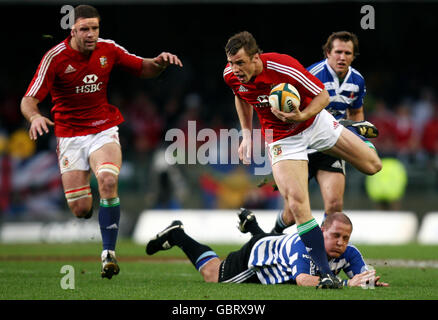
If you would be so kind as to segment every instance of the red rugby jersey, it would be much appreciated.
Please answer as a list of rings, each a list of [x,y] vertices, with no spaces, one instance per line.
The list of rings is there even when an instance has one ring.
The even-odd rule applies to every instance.
[[[324,89],[323,83],[318,79],[307,71],[297,60],[288,55],[275,53],[264,53],[260,55],[263,65],[263,71],[248,83],[241,83],[233,73],[229,62],[224,71],[224,80],[231,88],[236,96],[252,105],[258,115],[262,128],[262,132],[268,143],[290,136],[295,135],[309,127],[314,122],[315,116],[306,121],[299,123],[286,123],[281,121],[271,112],[268,98],[272,87],[280,83],[288,83],[296,87],[300,94],[301,98],[300,110],[305,109],[312,99]],[[267,129],[273,130],[273,137],[267,137],[265,133]]]
[[[108,103],[107,96],[107,89],[110,73],[114,66],[119,66],[139,76],[142,68],[142,58],[129,53],[122,47],[111,40],[99,39],[95,49],[89,57],[85,56],[78,51],[71,48],[69,44],[70,36],[62,42],[48,51],[42,59],[25,95],[34,97],[42,102],[50,92],[54,106],[51,110],[52,118],[55,124],[54,132],[57,137],[67,137],[80,136],[97,133],[119,124],[124,120],[118,108]]]

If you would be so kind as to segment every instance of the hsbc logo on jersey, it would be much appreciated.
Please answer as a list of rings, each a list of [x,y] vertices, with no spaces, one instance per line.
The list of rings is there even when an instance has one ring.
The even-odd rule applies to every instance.
[[[101,89],[101,85],[102,87],[103,82],[100,82],[96,83],[98,79],[98,76],[94,74],[89,74],[91,75],[86,75],[83,79],[84,85],[80,86],[76,86],[76,93],[91,93],[102,90]]]
[[[269,98],[269,96],[267,95],[261,95],[257,97],[257,101],[260,102],[253,105],[256,107],[270,107]]]
[[[92,75],[87,75],[83,78],[83,82],[87,84],[92,84],[96,82],[98,78],[95,74],[90,74]]]

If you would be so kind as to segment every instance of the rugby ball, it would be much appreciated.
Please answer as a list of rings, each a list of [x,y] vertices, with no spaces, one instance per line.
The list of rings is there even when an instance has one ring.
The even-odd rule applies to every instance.
[[[269,97],[269,102],[272,107],[284,112],[288,113],[297,108],[299,108],[300,104],[300,95],[298,91],[295,87],[290,84],[286,83],[281,83],[276,85],[271,89]]]

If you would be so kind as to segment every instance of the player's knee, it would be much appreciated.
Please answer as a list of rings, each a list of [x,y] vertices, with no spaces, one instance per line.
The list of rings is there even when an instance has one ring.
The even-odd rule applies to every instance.
[[[112,193],[117,189],[118,177],[113,174],[104,172],[104,173],[99,174],[98,179],[99,189],[102,193],[106,194],[108,193]]]
[[[382,163],[379,157],[378,158],[377,156],[370,161],[369,160],[365,173],[369,175],[373,175],[380,171],[382,168]]]
[[[70,202],[69,205],[71,212],[78,218],[85,218],[89,216],[92,209],[92,201],[80,200],[72,202]]]
[[[91,189],[89,185],[85,185],[77,188],[67,189],[65,192],[65,196],[69,207],[72,212],[76,217],[81,218],[86,217],[90,213],[92,206],[92,198]]]
[[[96,173],[97,178],[100,192],[104,194],[113,194],[117,189],[118,177],[120,170],[118,166],[112,163],[104,163],[98,167]]]
[[[205,270],[202,274],[205,282],[216,283],[218,282],[219,272],[218,274],[218,269],[208,268],[208,270]]]
[[[292,191],[287,191],[285,195],[285,201],[288,207],[288,211],[285,212],[290,213],[294,215],[298,212],[301,212],[302,208],[305,206],[306,202],[306,198],[304,194],[300,194],[291,192]]]
[[[342,212],[343,210],[343,200],[338,198],[332,198],[327,201],[325,211],[328,215],[329,214],[337,212]]]
[[[376,173],[382,170],[382,163],[380,158],[377,158],[374,165],[375,172],[373,173]]]
[[[218,258],[213,258],[204,265],[200,271],[200,272],[203,277],[205,282],[218,282],[219,278],[220,259]]]

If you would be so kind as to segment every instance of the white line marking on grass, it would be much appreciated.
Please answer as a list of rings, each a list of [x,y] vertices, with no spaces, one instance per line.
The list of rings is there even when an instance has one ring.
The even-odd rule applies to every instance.
[[[436,260],[418,260],[396,259],[366,259],[367,264],[375,266],[399,267],[416,268],[438,268],[438,261]]]

